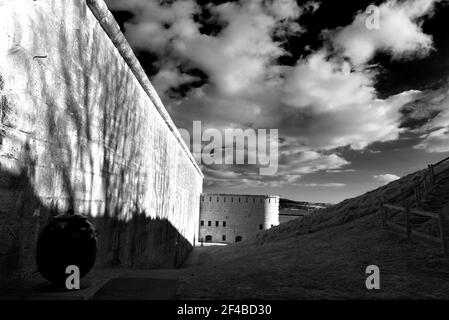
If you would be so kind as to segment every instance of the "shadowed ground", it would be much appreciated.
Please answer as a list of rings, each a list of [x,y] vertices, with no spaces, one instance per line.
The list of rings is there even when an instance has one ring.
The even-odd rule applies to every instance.
[[[0,293],[0,300],[88,300],[92,299],[97,300],[161,300],[159,299],[169,300],[177,298],[177,293],[178,281],[180,269],[170,269],[144,270],[125,268],[112,268],[100,269],[98,268],[91,271],[81,282],[81,290],[77,290],[67,291],[60,288],[56,288],[38,274],[35,274],[19,283],[12,285],[8,288],[1,288]]]
[[[243,243],[226,247],[210,247],[200,248],[201,254],[198,265],[191,266],[183,271],[180,290],[180,298],[233,299],[343,299],[400,298],[449,299],[449,259],[440,255],[437,248],[415,243],[410,244],[404,239],[394,234],[379,230],[379,221],[371,215],[343,225],[309,234],[294,236],[277,241],[262,243],[256,241]],[[365,286],[366,275],[365,269],[370,263],[380,267],[381,291],[367,290]]]
[[[165,279],[143,278],[116,278],[109,281],[93,296],[93,300],[168,300],[175,299],[178,283],[176,279]]]
[[[422,172],[418,172],[404,177],[387,185],[355,198],[346,200],[338,204],[305,217],[294,220],[261,233],[254,239],[224,247],[213,247],[195,248],[197,256],[196,263],[189,265],[182,273],[179,290],[180,298],[231,299],[392,299],[449,299],[449,257],[441,255],[439,247],[414,241],[410,243],[403,237],[382,229],[378,203],[380,196],[388,203],[401,203],[401,190],[412,183]],[[380,269],[380,290],[367,290],[365,284],[367,276],[364,271],[368,265],[377,265]],[[413,193],[404,200],[412,201]]]

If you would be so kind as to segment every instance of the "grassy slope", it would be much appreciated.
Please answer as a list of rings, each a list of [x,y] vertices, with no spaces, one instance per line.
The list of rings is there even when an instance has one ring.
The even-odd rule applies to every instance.
[[[304,219],[297,219],[261,234],[255,239],[224,247],[199,248],[199,263],[184,270],[180,290],[182,298],[223,298],[232,299],[255,298],[267,299],[274,298],[294,299],[382,298],[449,298],[449,259],[439,255],[438,248],[419,243],[408,244],[402,237],[380,229],[380,220],[377,208],[377,198],[382,195],[388,202],[398,202],[400,189],[412,180],[416,174],[412,174],[381,188],[356,198],[347,200]],[[365,288],[365,267],[370,264],[379,265],[381,272],[381,291],[370,291]]]

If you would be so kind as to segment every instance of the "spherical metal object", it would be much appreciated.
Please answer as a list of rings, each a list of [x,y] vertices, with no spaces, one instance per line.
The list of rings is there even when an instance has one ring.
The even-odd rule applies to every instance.
[[[93,225],[83,215],[75,214],[70,209],[67,213],[58,215],[51,218],[49,222],[43,229],[38,239],[36,257],[37,267],[42,276],[53,283],[64,284],[65,280],[69,275],[66,272],[66,268],[71,265],[78,266],[80,273],[80,278],[86,275],[95,263],[97,248],[97,234]]]

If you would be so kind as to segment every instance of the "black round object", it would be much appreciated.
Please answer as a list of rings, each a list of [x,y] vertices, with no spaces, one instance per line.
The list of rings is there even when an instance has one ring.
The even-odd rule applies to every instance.
[[[80,271],[80,277],[85,276],[93,266],[96,258],[97,246],[97,234],[93,225],[83,215],[75,214],[70,209],[67,213],[58,215],[51,218],[49,222],[44,228],[39,236],[37,246],[36,259],[38,270],[44,278],[54,283],[60,284],[64,284],[66,278],[70,275],[65,273],[67,266],[72,265],[76,265]]]

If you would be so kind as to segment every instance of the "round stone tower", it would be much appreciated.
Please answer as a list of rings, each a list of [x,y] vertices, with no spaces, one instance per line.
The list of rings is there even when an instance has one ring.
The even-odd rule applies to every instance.
[[[199,240],[204,242],[223,243],[234,243],[254,237],[258,232],[269,229],[279,224],[279,197],[271,195],[252,195],[230,194],[202,194],[200,204],[200,217]]]

